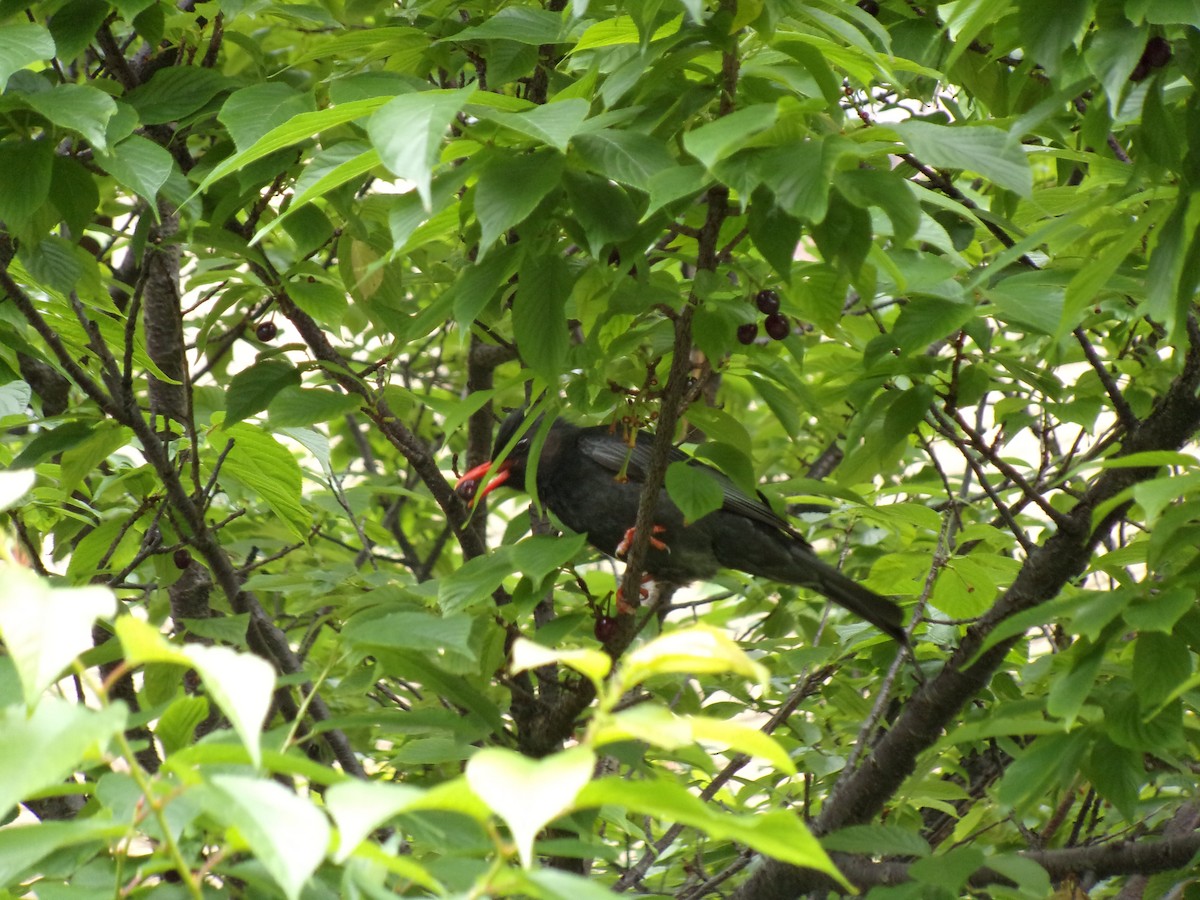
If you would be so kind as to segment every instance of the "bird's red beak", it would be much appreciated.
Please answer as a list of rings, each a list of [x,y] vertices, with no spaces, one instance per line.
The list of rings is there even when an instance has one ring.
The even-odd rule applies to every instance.
[[[495,476],[479,490],[479,485],[492,469],[492,462],[490,461],[481,464],[464,473],[455,486],[455,490],[466,500],[470,502],[477,502],[502,485],[509,479],[511,464],[510,460],[506,460],[497,467]]]

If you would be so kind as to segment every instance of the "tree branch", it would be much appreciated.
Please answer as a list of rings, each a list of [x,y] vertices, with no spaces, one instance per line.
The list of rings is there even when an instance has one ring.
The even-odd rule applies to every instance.
[[[1125,875],[1147,875],[1181,868],[1187,865],[1200,850],[1200,834],[1192,834],[1047,850],[1025,851],[1015,854],[1038,864],[1055,880],[1066,878],[1074,874],[1087,873],[1099,879]],[[896,861],[873,862],[862,857],[834,852],[832,858],[844,875],[860,889],[884,885],[897,885],[910,881],[909,870],[911,863]],[[984,867],[973,874],[968,881],[972,886],[983,887],[993,884],[1012,884],[1011,880],[991,869]]]
[[[1128,508],[1128,502],[1109,509],[1095,528],[1091,523],[1095,512],[1133,485],[1156,475],[1156,468],[1109,468],[1098,474],[1074,508],[1061,517],[1060,527],[1030,555],[1010,587],[991,608],[967,633],[942,670],[915,693],[894,724],[855,773],[841,782],[814,823],[814,832],[820,836],[850,825],[864,823],[874,818],[915,768],[919,755],[933,745],[964,704],[987,684],[1011,647],[1021,639],[1020,633],[988,644],[993,634],[1008,618],[1050,600],[1069,582],[1085,571],[1097,544],[1107,534]],[[1200,329],[1189,319],[1190,346],[1183,369],[1154,411],[1125,437],[1118,457],[1154,450],[1178,450],[1200,430]],[[776,900],[821,887],[823,880],[814,872],[767,859],[735,893],[733,900]]]

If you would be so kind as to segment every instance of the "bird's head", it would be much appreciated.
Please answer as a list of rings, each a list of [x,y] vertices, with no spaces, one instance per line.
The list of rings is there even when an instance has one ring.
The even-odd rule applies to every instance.
[[[497,434],[492,453],[492,459],[473,468],[463,474],[456,484],[455,489],[464,499],[476,502],[503,485],[519,490],[525,490],[526,471],[532,442],[539,429],[542,416],[526,423],[525,410],[517,410],[510,414],[502,423]]]

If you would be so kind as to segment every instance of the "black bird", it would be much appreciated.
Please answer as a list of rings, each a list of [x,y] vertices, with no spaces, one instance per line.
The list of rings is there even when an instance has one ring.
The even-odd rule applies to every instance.
[[[820,560],[806,540],[762,501],[745,495],[722,473],[672,449],[670,461],[684,461],[709,473],[723,489],[722,507],[689,524],[664,488],[660,493],[654,517],[655,528],[644,568],[655,580],[678,585],[711,577],[722,568],[735,569],[779,582],[809,587],[903,643],[907,643],[899,607]],[[539,500],[568,528],[586,535],[590,544],[609,556],[622,556],[631,538],[654,437],[639,431],[632,446],[605,426],[583,428],[559,419],[549,428],[537,462],[536,479]],[[489,461],[465,473],[455,486],[463,496],[484,496],[502,485],[525,491],[530,450],[539,422],[533,422],[498,466]],[[493,459],[501,455],[523,424],[524,414],[519,410],[505,419],[496,438]]]

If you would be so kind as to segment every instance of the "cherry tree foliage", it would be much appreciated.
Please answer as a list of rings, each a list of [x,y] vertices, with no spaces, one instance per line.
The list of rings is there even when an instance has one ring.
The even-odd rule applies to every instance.
[[[400,3],[395,0],[0,0],[0,875],[3,896],[364,897],[404,895],[671,898],[1189,896],[1199,893],[1200,469],[1193,440],[1200,426],[1200,94],[1200,9],[1193,0],[718,1]],[[457,476],[492,458],[497,422],[516,407],[654,438],[633,541],[616,567],[524,494],[456,494]],[[693,521],[721,505],[720,489],[699,468],[671,463],[677,446],[788,516],[825,561],[905,608],[905,645],[804,590],[728,571],[682,590],[642,583],[661,490]]]

